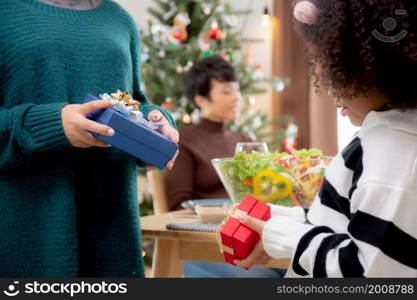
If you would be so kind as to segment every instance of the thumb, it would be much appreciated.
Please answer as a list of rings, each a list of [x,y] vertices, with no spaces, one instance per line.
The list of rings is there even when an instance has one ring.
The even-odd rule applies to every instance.
[[[237,217],[240,222],[245,225],[252,229],[261,234],[263,230],[265,222],[261,220],[257,219],[247,215],[239,215]]]
[[[157,110],[154,110],[149,113],[149,117],[148,118],[153,121],[156,122],[160,121],[161,119],[162,121],[163,116],[161,112]]]

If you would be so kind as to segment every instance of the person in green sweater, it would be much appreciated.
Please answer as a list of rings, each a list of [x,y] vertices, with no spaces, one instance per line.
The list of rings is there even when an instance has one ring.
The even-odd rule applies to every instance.
[[[166,123],[158,129],[174,142],[179,142],[173,119],[166,111],[149,103],[140,88],[140,39],[134,22],[126,11],[111,0],[88,1],[91,7],[73,7],[65,5],[65,1],[9,0],[2,0],[0,7],[0,239],[0,277],[144,277],[142,255],[136,177],[136,165],[145,165],[131,156],[94,138],[88,131],[109,135],[115,134],[112,128],[89,120],[84,116],[93,110],[112,106],[107,100],[81,104],[86,94],[110,93],[118,90],[127,91],[143,104],[139,107],[146,118]],[[166,167],[172,168],[173,160]]]

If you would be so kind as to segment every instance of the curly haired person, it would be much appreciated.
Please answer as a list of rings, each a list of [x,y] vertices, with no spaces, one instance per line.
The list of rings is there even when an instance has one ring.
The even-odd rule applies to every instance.
[[[307,276],[312,277],[417,277],[417,83],[417,5],[416,1],[400,0],[373,1],[369,0],[310,0],[296,3],[294,10],[298,30],[306,41],[316,86],[328,89],[342,115],[348,117],[353,124],[361,127],[345,149],[336,156],[326,171],[324,182],[306,216],[300,207],[288,208],[272,206],[272,218],[265,223],[243,216],[240,221],[260,232],[263,237],[247,259],[235,262],[240,266],[247,267],[264,262],[271,258],[293,257],[287,277]]]

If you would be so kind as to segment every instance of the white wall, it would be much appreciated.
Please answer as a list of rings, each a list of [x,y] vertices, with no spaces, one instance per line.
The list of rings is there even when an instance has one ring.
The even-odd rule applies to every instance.
[[[352,125],[348,117],[342,117],[340,114],[340,110],[337,111],[338,115],[337,117],[338,119],[338,123],[337,121],[338,127],[338,148],[340,152],[347,144],[348,144],[352,137],[360,128]]]
[[[141,27],[145,26],[145,24],[146,8],[152,5],[154,1],[150,0],[113,0],[116,2],[122,5],[132,16],[138,24]]]
[[[265,39],[263,43],[252,43],[253,57],[253,63],[261,65],[264,67],[264,73],[266,77],[271,76],[272,68],[272,36],[271,27],[264,27],[261,23],[261,16],[263,13],[263,8],[267,5],[271,13],[273,0],[228,0],[236,10],[245,9],[251,9],[254,13],[240,18],[240,23],[236,26],[241,29],[245,38]],[[154,1],[148,0],[114,0],[123,6],[130,13],[137,23],[140,28],[144,28],[146,25],[145,18],[147,14],[146,10],[149,6],[153,5]],[[271,116],[272,106],[271,102],[272,96],[272,90],[269,85],[262,85],[269,91],[265,94],[259,95],[256,96],[257,103],[255,107],[259,108],[270,116]]]

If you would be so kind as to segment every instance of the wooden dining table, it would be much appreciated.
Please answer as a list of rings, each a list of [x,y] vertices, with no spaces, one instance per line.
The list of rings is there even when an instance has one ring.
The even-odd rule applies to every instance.
[[[178,223],[198,221],[198,216],[193,213],[186,210],[171,212],[155,215],[145,216],[141,218],[141,224],[142,236],[147,237],[155,238],[153,262],[151,277],[173,277],[177,278],[182,277],[184,260],[190,260],[210,262],[224,262],[223,254],[220,252],[217,240],[217,234],[213,232],[202,232],[174,230],[167,229],[166,225],[170,223]],[[291,259],[272,259],[265,265],[261,267],[280,268],[287,269]]]

